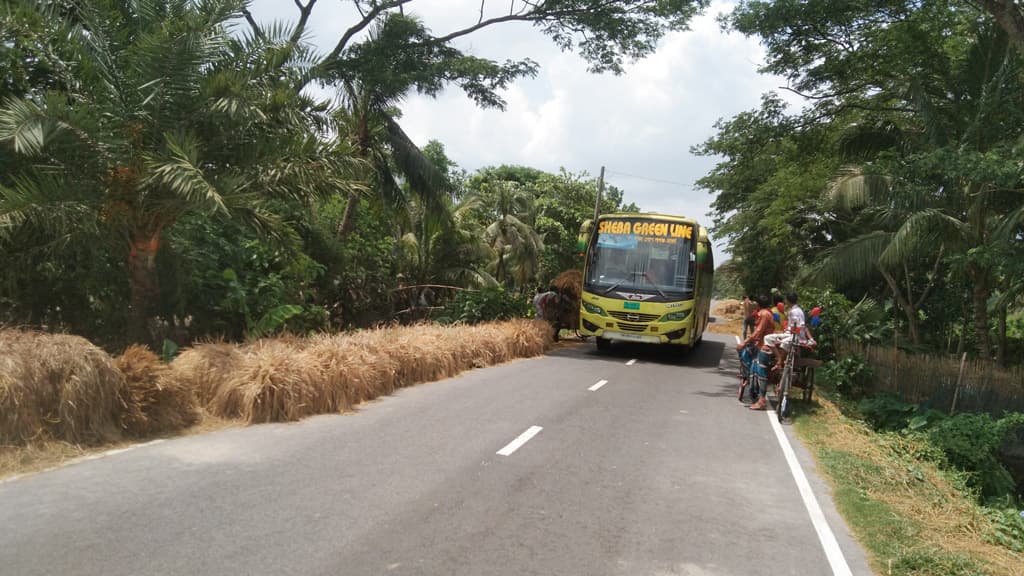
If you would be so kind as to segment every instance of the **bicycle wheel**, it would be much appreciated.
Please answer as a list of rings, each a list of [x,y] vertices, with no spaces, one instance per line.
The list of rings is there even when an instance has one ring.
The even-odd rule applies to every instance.
[[[781,377],[780,382],[779,396],[777,410],[777,416],[780,424],[789,416],[790,406],[789,392],[791,387],[792,371],[792,366],[786,366]]]

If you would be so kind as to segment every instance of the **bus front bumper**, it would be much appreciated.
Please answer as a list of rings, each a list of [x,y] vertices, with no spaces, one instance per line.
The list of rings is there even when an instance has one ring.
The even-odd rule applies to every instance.
[[[587,315],[581,315],[581,333],[610,340],[658,344],[689,344],[688,333],[690,328],[686,322],[677,322],[654,324],[654,329],[661,333],[654,334],[649,326],[644,332],[623,331],[618,330],[613,321],[604,317]],[[595,322],[613,325],[603,327]]]

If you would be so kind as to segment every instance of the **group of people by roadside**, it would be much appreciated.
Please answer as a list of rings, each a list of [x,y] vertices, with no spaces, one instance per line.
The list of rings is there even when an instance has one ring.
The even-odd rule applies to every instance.
[[[748,369],[744,372],[748,375],[755,371],[767,381],[768,372],[783,367],[787,354],[791,353],[794,339],[798,345],[813,346],[814,340],[807,325],[806,315],[798,303],[798,295],[794,292],[790,292],[783,298],[780,294],[770,298],[764,294],[753,298],[746,296],[743,303],[744,309],[743,336],[737,347],[741,360]],[[751,390],[752,403],[749,409],[756,410],[765,410],[767,406],[767,391],[765,387]],[[773,308],[780,313],[773,312]]]

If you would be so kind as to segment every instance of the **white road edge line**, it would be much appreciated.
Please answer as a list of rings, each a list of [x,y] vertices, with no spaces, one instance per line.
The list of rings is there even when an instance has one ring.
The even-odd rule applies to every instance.
[[[637,359],[631,359],[625,363],[626,366],[630,366],[634,365],[637,361]]]
[[[596,383],[587,389],[590,391],[596,391],[598,390],[606,384],[607,384],[608,380],[601,380]]]
[[[508,456],[512,454],[542,430],[543,428],[539,426],[532,426],[521,434],[514,440],[497,452],[496,455]]]
[[[774,411],[766,411],[769,419],[798,488],[802,499],[831,567],[833,576],[852,576],[852,572],[811,488],[806,476],[798,461],[790,443]]]

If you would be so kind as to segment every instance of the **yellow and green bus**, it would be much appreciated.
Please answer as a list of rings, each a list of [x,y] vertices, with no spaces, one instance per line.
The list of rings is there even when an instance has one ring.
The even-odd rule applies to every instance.
[[[598,220],[585,222],[580,235],[581,252],[585,253],[583,289],[580,313],[580,333],[596,337],[598,351],[606,351],[613,341],[621,341],[682,346],[689,350],[700,343],[709,318],[713,273],[713,256],[708,232],[693,219],[672,215],[619,213],[599,216]]]

